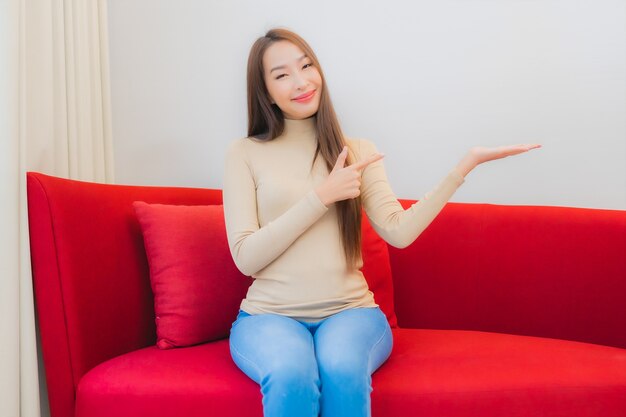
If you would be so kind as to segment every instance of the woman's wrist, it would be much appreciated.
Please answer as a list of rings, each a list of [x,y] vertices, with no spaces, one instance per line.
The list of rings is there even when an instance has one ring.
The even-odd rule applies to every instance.
[[[477,161],[470,151],[468,152],[456,166],[457,171],[464,177],[473,169],[478,165]]]
[[[319,186],[315,188],[315,191],[318,197],[322,203],[323,204],[328,207],[332,202],[328,201],[328,200],[325,195],[321,186]]]

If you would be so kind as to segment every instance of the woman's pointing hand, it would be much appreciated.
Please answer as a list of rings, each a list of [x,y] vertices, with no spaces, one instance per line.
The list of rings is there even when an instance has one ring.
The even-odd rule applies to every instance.
[[[384,154],[378,153],[374,154],[363,160],[346,167],[344,166],[348,153],[348,149],[346,145],[339,155],[335,164],[327,179],[320,185],[315,190],[323,204],[327,206],[335,202],[360,196],[361,174],[363,169],[368,165],[383,158]]]

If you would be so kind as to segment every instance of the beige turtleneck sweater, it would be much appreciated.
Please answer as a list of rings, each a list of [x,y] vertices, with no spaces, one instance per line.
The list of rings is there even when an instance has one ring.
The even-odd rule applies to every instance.
[[[273,140],[264,142],[251,137],[234,140],[228,147],[225,160],[223,199],[228,244],[235,263],[242,273],[255,279],[239,307],[250,314],[275,313],[308,322],[315,322],[349,308],[378,306],[360,269],[364,263],[360,259],[356,269],[348,269],[342,248],[337,219],[336,205],[324,206],[314,189],[330,175],[320,155],[310,173],[310,167],[316,147],[315,116],[305,119],[285,119],[285,129],[282,135]],[[362,172],[361,191],[363,207],[375,231],[390,245],[400,248],[410,245],[433,220],[464,180],[458,169],[452,169],[437,186],[405,211],[389,186],[382,159],[368,165]],[[370,140],[346,138],[350,149],[358,161],[378,151]]]

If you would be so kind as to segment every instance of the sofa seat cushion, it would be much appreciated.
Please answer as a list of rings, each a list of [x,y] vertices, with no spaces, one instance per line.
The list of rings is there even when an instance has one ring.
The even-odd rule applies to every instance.
[[[626,407],[626,349],[553,339],[474,331],[409,329],[395,328],[393,332],[394,348],[391,357],[373,374],[372,410],[374,416],[466,417],[485,416],[532,417],[541,416],[564,417],[591,416],[620,417]],[[260,387],[239,370],[230,357],[228,338],[210,343],[185,348],[161,350],[154,346],[135,351],[109,360],[92,369],[80,380],[77,390],[76,417],[198,416],[262,416]]]
[[[397,329],[394,333],[394,349],[386,364],[379,369],[373,381],[372,403],[379,411],[390,410],[377,415],[433,417],[437,416],[460,417],[492,416],[525,417],[548,416],[552,417],[623,416],[626,409],[626,349],[557,339],[463,330],[423,330]]]

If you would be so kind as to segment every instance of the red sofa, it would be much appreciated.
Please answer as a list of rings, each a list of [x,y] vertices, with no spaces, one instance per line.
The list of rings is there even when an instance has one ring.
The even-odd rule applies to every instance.
[[[404,249],[388,247],[393,279],[395,310],[399,327],[393,329],[394,349],[388,361],[373,374],[372,416],[418,417],[576,417],[580,416],[621,417],[626,416],[626,211],[556,207],[450,203],[413,244]],[[132,208],[133,200],[186,205],[221,204],[221,189],[109,185],[63,179],[30,171],[27,176],[30,237],[35,298],[52,417],[262,416],[260,388],[236,367],[230,356],[227,339],[184,348],[161,350],[155,346],[154,307],[141,231]],[[406,208],[416,200],[399,200]]]

